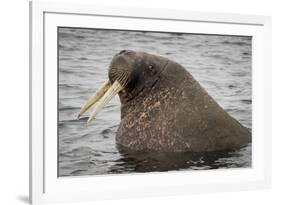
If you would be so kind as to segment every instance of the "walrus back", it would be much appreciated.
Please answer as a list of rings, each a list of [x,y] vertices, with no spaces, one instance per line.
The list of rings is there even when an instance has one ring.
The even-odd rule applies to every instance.
[[[175,116],[175,122],[172,129],[177,130],[177,134],[183,136],[183,141],[187,141],[190,147],[190,151],[194,151],[198,152],[203,151],[209,151],[220,150],[235,149],[247,144],[251,141],[251,134],[250,130],[242,125],[234,118],[227,113],[208,93],[194,78],[184,67],[175,62],[171,61],[163,74],[169,82],[161,81],[164,85],[168,83],[171,90],[173,89],[175,105],[170,108],[174,110]]]

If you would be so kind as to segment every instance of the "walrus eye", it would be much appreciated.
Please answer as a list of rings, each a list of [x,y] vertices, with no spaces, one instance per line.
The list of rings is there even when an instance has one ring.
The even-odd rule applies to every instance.
[[[155,70],[155,65],[153,64],[149,64],[148,68],[152,75],[155,75],[157,72],[156,68]]]
[[[154,67],[153,63],[152,65],[151,63],[148,67],[150,71],[153,71]]]

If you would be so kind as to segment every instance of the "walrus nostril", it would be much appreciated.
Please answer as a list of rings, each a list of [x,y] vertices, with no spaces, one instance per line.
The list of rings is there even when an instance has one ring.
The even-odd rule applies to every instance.
[[[119,52],[119,54],[123,54],[127,52],[127,50],[123,50]]]
[[[131,54],[134,52],[130,50],[123,50],[119,52],[119,55],[125,54],[123,55]]]

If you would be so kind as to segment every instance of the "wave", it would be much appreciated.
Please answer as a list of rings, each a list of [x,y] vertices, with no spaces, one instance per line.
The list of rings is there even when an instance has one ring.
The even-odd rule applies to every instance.
[[[114,131],[112,129],[108,128],[109,129],[105,129],[100,132],[100,133],[103,137],[104,138],[108,138],[112,135],[114,135]]]
[[[59,154],[59,156],[66,157],[78,157],[88,155],[90,155],[96,152],[92,149],[93,148],[83,146],[81,147],[75,148],[69,151],[62,153]]]
[[[63,107],[59,107],[59,112],[62,111],[66,111],[77,110],[81,109],[79,107],[65,106]]]
[[[74,35],[75,38],[81,39],[85,39],[86,37],[82,35]]]
[[[60,82],[59,87],[66,88],[77,88],[75,87],[80,86],[80,84],[73,85],[62,83],[61,84]]]
[[[191,45],[191,47],[198,48],[204,46],[201,44],[194,44],[196,45]]]
[[[244,46],[247,45],[247,46],[251,45],[251,43],[239,41],[232,41],[234,42],[228,41],[224,41],[222,42],[221,43],[221,44],[230,45]]]
[[[59,73],[66,74],[75,74],[76,72],[75,71],[67,70],[60,68],[59,69]]]
[[[92,133],[87,133],[80,136],[74,137],[69,137],[65,139],[63,139],[63,143],[72,144],[78,142],[82,140],[85,140],[90,138],[94,136],[93,135]],[[96,153],[95,156],[97,156]]]
[[[252,54],[249,52],[243,52],[242,54],[246,56],[248,56]]]
[[[84,169],[77,169],[79,170],[75,170],[70,173],[70,175],[81,175],[83,171],[84,172],[88,170]]]
[[[228,57],[224,55],[216,54],[203,53],[202,55],[201,53],[201,56],[206,57],[208,57],[224,61],[229,63],[238,64],[241,62],[236,60],[235,60],[232,58]]]
[[[78,58],[78,60],[89,60],[89,59],[85,57],[82,57]]]
[[[59,31],[58,36],[59,40],[62,40],[62,38],[69,38],[73,36],[73,34],[72,33]]]
[[[59,49],[63,49],[67,47],[61,44],[58,44]]]
[[[87,122],[88,118],[88,115],[87,117],[83,117],[79,118],[79,120],[76,119],[75,114],[74,112],[73,114],[73,119],[65,120],[61,120],[58,122],[62,124],[73,123],[79,123],[83,122],[83,123]]]
[[[230,89],[237,88],[237,86],[230,84],[232,85],[228,85],[228,86]]]
[[[243,99],[240,101],[246,104],[252,104],[252,100],[250,99]]]

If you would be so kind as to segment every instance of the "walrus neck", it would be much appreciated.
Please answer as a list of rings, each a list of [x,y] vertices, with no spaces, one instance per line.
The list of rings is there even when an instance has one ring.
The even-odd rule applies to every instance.
[[[123,98],[123,103],[121,100],[121,119],[123,119],[126,115],[132,111],[137,107],[141,106],[141,105],[145,99],[149,98],[153,95],[154,95],[153,93],[157,92],[157,90],[161,88],[159,88],[160,82],[160,78],[158,78],[151,87],[147,88],[148,87],[143,87],[141,91],[131,98],[128,98],[125,102]]]
[[[121,119],[127,115],[127,113],[128,113],[137,106],[142,103],[143,99],[145,99],[150,97],[155,94],[154,93],[159,91],[160,89],[161,74],[165,71],[167,66],[169,63],[168,59],[163,65],[161,70],[158,72],[156,80],[148,87],[144,86],[140,88],[136,91],[134,95],[128,95],[126,92],[120,93],[119,94],[120,99],[121,103]]]
[[[140,87],[135,90],[134,91],[132,95],[128,94],[131,92],[121,92],[119,96],[122,104],[124,104],[128,103],[133,100],[133,99],[138,98],[139,95],[145,96],[145,94],[151,92],[151,91],[159,82],[160,77],[163,72],[166,68],[169,62],[168,60],[167,60],[161,70],[157,73],[157,77],[153,83],[149,84],[149,87],[144,86]]]

